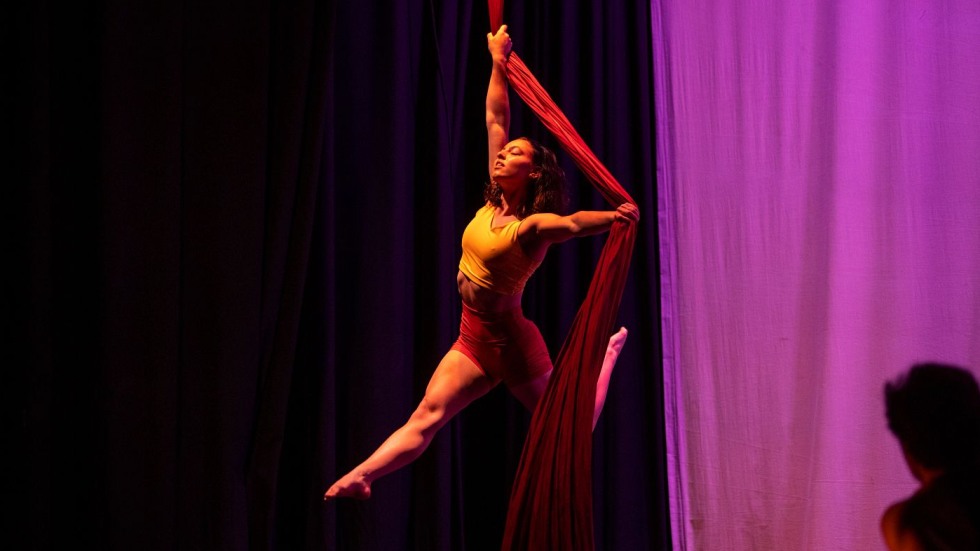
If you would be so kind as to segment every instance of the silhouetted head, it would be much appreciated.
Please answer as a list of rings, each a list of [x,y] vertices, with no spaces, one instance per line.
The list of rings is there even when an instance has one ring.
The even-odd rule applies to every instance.
[[[956,366],[932,363],[913,365],[908,372],[885,385],[886,416],[889,428],[902,444],[906,454],[926,468],[943,472],[974,471],[980,466],[980,389],[974,376],[965,369]]]

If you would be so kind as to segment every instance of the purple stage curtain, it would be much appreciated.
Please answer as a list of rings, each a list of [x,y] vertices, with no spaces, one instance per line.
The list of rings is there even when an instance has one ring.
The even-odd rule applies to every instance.
[[[389,3],[249,0],[233,3],[106,0],[98,3],[12,3],[0,23],[6,48],[4,196],[7,336],[3,439],[14,463],[0,474],[11,511],[0,549],[187,549],[349,551],[480,551],[500,548],[508,497],[531,415],[500,385],[452,420],[414,464],[375,482],[373,499],[322,501],[323,490],[367,456],[414,411],[439,360],[458,336],[461,305],[455,278],[463,229],[482,202],[486,165],[485,95],[490,66],[484,35],[489,24],[483,4],[407,0]],[[548,16],[558,3],[523,2],[509,6],[508,21],[529,65],[645,212],[654,212],[653,128],[646,121],[653,109],[648,3],[561,2],[559,17]],[[594,439],[592,457],[596,549],[661,549],[668,542],[662,435],[656,224],[643,221],[618,321],[630,329]],[[555,353],[581,302],[606,235],[556,246],[524,290],[524,308]],[[605,204],[561,153],[574,205],[591,211]],[[547,133],[520,101],[513,101],[513,133],[540,139]]]
[[[510,499],[502,549],[582,550],[594,548],[591,475],[592,461],[592,422],[596,385],[605,349],[622,296],[636,235],[636,225],[615,224],[604,247],[588,292],[557,358],[554,373],[533,416]],[[511,52],[508,62],[508,79],[512,87],[552,133],[611,206],[633,201],[611,174],[599,161],[517,55]],[[502,23],[503,2],[489,0],[491,28],[496,31]]]
[[[913,492],[916,486],[884,421],[882,384],[915,361],[934,360],[980,367],[980,10],[974,1],[794,3],[656,0],[652,2],[657,122],[666,409],[672,528],[675,549],[882,549],[878,520],[887,505]]]

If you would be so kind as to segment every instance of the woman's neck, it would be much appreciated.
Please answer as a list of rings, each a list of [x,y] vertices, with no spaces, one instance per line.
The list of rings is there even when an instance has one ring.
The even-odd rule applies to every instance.
[[[943,469],[932,469],[924,466],[904,449],[904,444],[903,449],[906,461],[914,477],[919,481],[922,488],[930,486],[937,478],[943,474]]]
[[[516,216],[518,207],[524,201],[526,194],[524,188],[510,192],[504,191],[501,195],[501,205],[500,207],[502,215],[507,216]]]

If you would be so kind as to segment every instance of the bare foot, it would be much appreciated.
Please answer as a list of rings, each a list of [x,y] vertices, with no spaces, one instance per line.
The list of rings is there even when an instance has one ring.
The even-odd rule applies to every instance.
[[[618,332],[611,336],[609,342],[606,352],[606,357],[607,361],[611,359],[614,364],[623,347],[627,338],[628,332],[625,327],[621,327]]]
[[[625,343],[628,333],[625,327],[621,327],[619,331],[610,337],[598,378],[596,386],[596,396],[592,424],[594,430],[604,405],[611,375],[619,355]]]
[[[370,482],[362,475],[358,473],[351,472],[333,484],[324,494],[324,501],[329,501],[338,498],[347,497],[362,500],[370,498],[371,494]]]

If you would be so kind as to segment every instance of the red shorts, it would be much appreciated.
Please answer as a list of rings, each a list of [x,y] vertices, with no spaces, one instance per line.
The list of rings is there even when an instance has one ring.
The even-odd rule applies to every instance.
[[[487,375],[497,381],[502,381],[510,387],[525,383],[552,369],[552,362],[545,343],[536,325],[524,317],[520,307],[504,312],[483,312],[475,310],[464,302],[459,337],[450,349],[460,352],[469,358]]]

